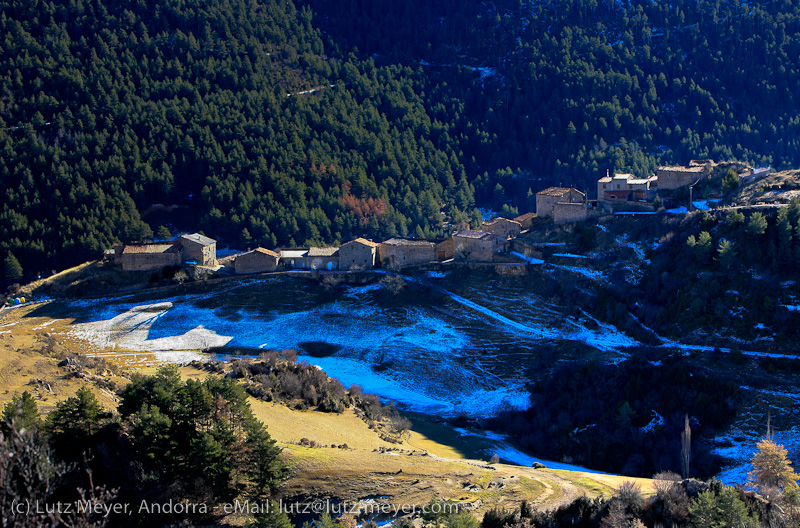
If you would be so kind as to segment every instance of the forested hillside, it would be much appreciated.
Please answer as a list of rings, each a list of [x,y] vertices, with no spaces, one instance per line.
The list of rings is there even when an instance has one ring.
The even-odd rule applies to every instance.
[[[531,210],[535,191],[556,183],[587,189],[609,168],[647,174],[658,165],[701,157],[730,158],[778,167],[799,165],[800,104],[794,92],[800,81],[800,6],[786,1],[758,5],[732,1],[618,2],[613,0],[456,2],[342,0],[238,1],[0,0],[0,47],[0,180],[4,197],[0,220],[0,258],[13,255],[27,274],[92,258],[113,242],[147,239],[163,223],[173,230],[200,230],[236,247],[336,243],[362,234],[376,239],[402,234],[429,236],[443,233],[442,220],[479,220],[475,205]],[[182,206],[171,217],[151,213],[157,203]]]
[[[776,167],[796,166],[800,160],[798,86],[800,82],[800,67],[796,59],[800,50],[800,7],[795,1],[747,2],[736,0],[678,0],[669,2],[600,0],[496,0],[491,2],[427,1],[305,0],[317,13],[318,24],[337,39],[367,54],[377,53],[382,60],[420,65],[428,75],[444,82],[459,69],[473,70],[476,81],[470,91],[459,85],[453,87],[467,103],[468,113],[487,137],[486,147],[475,153],[480,170],[489,172],[477,181],[478,202],[507,200],[523,208],[529,188],[537,189],[559,182],[590,190],[607,169],[620,169],[646,176],[660,163],[685,163],[692,158],[736,159]],[[494,172],[505,167],[521,167],[521,171]]]
[[[421,78],[404,67],[376,67],[369,61],[326,56],[309,9],[297,10],[290,2],[209,0],[204,2],[163,1],[74,0],[66,3],[15,0],[1,2],[2,60],[0,64],[0,161],[4,196],[0,222],[0,250],[12,252],[27,272],[65,265],[93,256],[114,241],[143,240],[158,226],[146,224],[141,214],[154,203],[188,205],[177,218],[199,218],[199,225],[177,225],[177,229],[199,229],[238,246],[335,243],[363,233],[376,237],[438,233],[442,204],[453,204],[447,212],[459,220],[473,207],[473,190],[466,181],[455,134],[451,138],[444,105],[431,113],[423,103]]]

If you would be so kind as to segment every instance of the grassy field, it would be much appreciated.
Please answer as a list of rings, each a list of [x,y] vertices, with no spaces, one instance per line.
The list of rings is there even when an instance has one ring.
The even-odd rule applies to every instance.
[[[270,433],[284,450],[283,454],[292,472],[281,492],[285,499],[330,499],[355,502],[378,499],[387,504],[420,506],[434,499],[452,500],[479,515],[491,508],[514,509],[525,499],[541,508],[551,508],[582,496],[610,495],[624,480],[636,480],[647,493],[653,490],[650,480],[488,463],[480,458],[485,446],[480,438],[462,435],[445,425],[423,415],[410,415],[415,425],[399,445],[386,442],[350,409],[341,414],[293,410],[281,405],[252,399],[250,403],[256,416],[266,424]],[[73,367],[58,365],[62,358],[76,354],[107,353],[111,351],[89,349],[84,341],[68,336],[71,320],[29,316],[35,307],[24,306],[0,312],[0,403],[4,403],[23,390],[31,391],[44,412],[52,409],[56,402],[72,396],[81,385],[89,385],[105,408],[114,409],[117,401],[112,387],[122,387],[127,381],[125,375],[134,371],[152,373],[157,367],[153,357],[144,352],[132,357],[119,349],[98,366],[82,369],[80,378]],[[180,371],[184,377],[206,377],[207,372],[184,366]]]

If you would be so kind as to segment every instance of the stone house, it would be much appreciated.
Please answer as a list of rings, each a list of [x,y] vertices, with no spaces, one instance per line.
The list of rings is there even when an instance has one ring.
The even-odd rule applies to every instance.
[[[339,269],[340,259],[338,247],[310,247],[306,255],[306,260],[309,262],[307,268],[313,270],[335,270]]]
[[[658,188],[659,183],[658,176],[651,176],[647,178],[636,178],[634,175],[626,173],[615,173],[613,177],[608,174],[604,177],[598,180],[597,185],[598,200],[607,203],[612,203],[624,201],[644,200],[648,197],[650,192]]]
[[[550,187],[536,194],[536,213],[538,217],[553,217],[553,211],[556,203],[579,203],[584,202],[586,198],[585,194],[573,188]]]
[[[491,221],[483,223],[482,231],[505,237],[506,239],[511,238],[515,238],[522,231],[522,227],[521,223],[514,220],[510,220],[502,217],[500,217]]]
[[[379,259],[382,264],[387,267],[400,268],[428,263],[437,260],[436,243],[430,241],[417,239],[396,237],[383,242],[379,245]]]
[[[260,247],[253,250],[236,256],[234,260],[234,267],[237,274],[272,272],[276,270],[278,266],[280,258],[280,254]]]
[[[483,231],[466,230],[457,232],[453,235],[455,259],[492,262],[494,254],[507,250],[507,239],[500,235],[497,235]]]
[[[193,261],[202,266],[216,266],[216,241],[208,237],[195,233],[181,236],[176,243],[180,248],[182,256],[184,262],[188,262]]]
[[[307,258],[308,254],[308,248],[291,248],[287,249],[279,249],[281,266],[286,269],[310,269],[310,263]]]
[[[435,251],[436,259],[440,261],[447,260],[454,258],[454,242],[452,238],[453,237],[449,237],[445,239],[439,239],[433,240],[435,245],[434,249]]]
[[[124,271],[148,271],[157,270],[169,266],[181,265],[181,253],[174,244],[148,244],[146,245],[128,245],[123,247],[118,260],[121,264]]]
[[[358,238],[342,245],[339,249],[339,267],[344,270],[361,269],[373,269],[376,264],[379,244],[363,238]]]
[[[537,216],[536,213],[529,212],[514,218],[514,221],[520,223],[522,230],[526,230],[531,228],[533,223],[533,219]]]
[[[711,163],[707,164],[699,164],[687,166],[662,166],[657,168],[658,188],[669,190],[676,189],[690,185],[708,176],[711,169]]]

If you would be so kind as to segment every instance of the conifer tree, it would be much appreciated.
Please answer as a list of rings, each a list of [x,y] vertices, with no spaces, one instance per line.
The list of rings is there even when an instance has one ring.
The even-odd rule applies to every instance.
[[[23,270],[21,265],[18,259],[9,251],[4,262],[4,277],[9,280],[15,281],[21,279],[23,276]]]
[[[785,447],[774,442],[769,436],[759,441],[757,450],[751,459],[753,469],[748,475],[749,480],[748,485],[763,491],[777,489],[787,494],[796,495],[798,491],[798,479],[800,479],[787,456],[788,452]]]

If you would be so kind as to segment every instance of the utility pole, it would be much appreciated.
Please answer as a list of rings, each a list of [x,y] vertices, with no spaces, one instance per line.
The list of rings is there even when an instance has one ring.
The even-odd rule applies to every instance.
[[[689,205],[687,211],[691,212],[693,208],[693,187],[698,183],[699,183],[700,179],[699,179],[689,186],[690,194]]]

